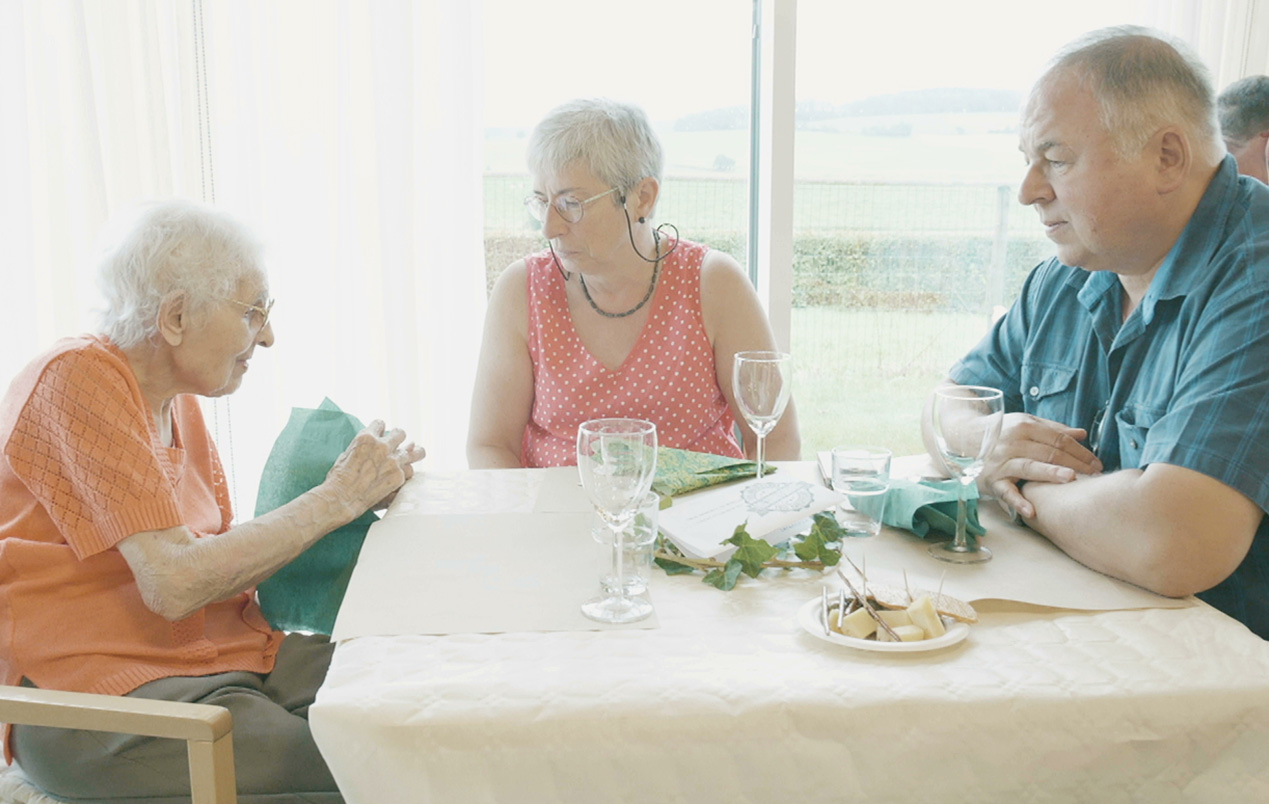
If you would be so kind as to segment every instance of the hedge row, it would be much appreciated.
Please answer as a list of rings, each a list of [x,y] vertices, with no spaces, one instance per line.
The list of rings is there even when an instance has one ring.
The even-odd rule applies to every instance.
[[[1014,240],[1008,243],[1002,268],[992,277],[992,239],[985,237],[838,235],[805,234],[794,237],[793,305],[797,307],[828,306],[832,307],[937,311],[975,311],[1006,303],[1017,294],[1027,273],[1048,252],[1046,243]],[[543,239],[532,233],[488,233],[485,240],[487,281],[490,288],[503,269],[514,260],[543,248]],[[696,233],[692,238],[735,256],[743,265],[746,261],[744,237],[736,232]]]

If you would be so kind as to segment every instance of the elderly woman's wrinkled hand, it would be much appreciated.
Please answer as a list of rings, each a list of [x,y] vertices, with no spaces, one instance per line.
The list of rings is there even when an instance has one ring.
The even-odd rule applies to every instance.
[[[1071,482],[1081,476],[1100,473],[1103,467],[1097,456],[1080,442],[1087,436],[1083,429],[1068,427],[1057,422],[1022,413],[1005,414],[998,442],[987,459],[979,481],[980,489],[995,495],[1002,504],[1028,518],[1034,516],[1034,506],[1023,496],[1019,486],[1019,481],[1035,481],[1055,483]]]
[[[425,450],[411,442],[405,443],[406,434],[400,429],[385,430],[384,422],[375,420],[359,433],[336,462],[328,474],[327,481],[342,502],[347,505],[355,517],[368,510],[386,507],[402,484],[414,475],[413,464],[425,456]]]

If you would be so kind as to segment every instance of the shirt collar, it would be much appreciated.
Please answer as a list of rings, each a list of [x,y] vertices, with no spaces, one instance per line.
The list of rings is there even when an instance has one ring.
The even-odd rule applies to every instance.
[[[1146,323],[1152,318],[1155,304],[1161,300],[1183,297],[1197,284],[1196,278],[1210,261],[1211,254],[1221,246],[1220,238],[1224,228],[1220,225],[1219,216],[1227,214],[1230,208],[1230,196],[1237,191],[1238,183],[1237,163],[1228,153],[1222,161],[1190,219],[1177,241],[1165,257],[1142,302],[1142,313]]]
[[[1110,292],[1118,286],[1118,276],[1111,271],[1088,271],[1084,269],[1079,269],[1066,281],[1073,286],[1078,286],[1077,298],[1085,309],[1092,313],[1097,304]]]
[[[1232,156],[1226,155],[1215,174],[1181,235],[1165,257],[1152,281],[1140,306],[1140,315],[1145,325],[1152,320],[1156,303],[1160,300],[1183,297],[1196,285],[1195,277],[1209,261],[1210,254],[1220,246],[1219,214],[1228,214],[1231,194],[1237,192],[1238,182],[1237,165]],[[1079,285],[1078,300],[1090,313],[1119,284],[1117,275],[1110,271],[1078,272],[1067,281]]]

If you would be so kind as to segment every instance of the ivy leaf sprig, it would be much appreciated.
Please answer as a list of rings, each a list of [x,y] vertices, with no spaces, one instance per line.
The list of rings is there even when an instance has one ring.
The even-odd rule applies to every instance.
[[[685,556],[677,547],[662,536],[658,537],[654,562],[669,575],[688,574],[698,571],[705,571],[702,581],[726,592],[734,588],[742,574],[756,579],[766,569],[802,569],[821,570],[836,566],[842,557],[841,546],[845,534],[831,511],[814,514],[809,532],[792,539],[791,549],[797,560],[777,558],[790,546],[783,543],[774,546],[764,540],[751,537],[744,524],[738,526],[731,537],[723,543],[736,545],[736,550],[726,562],[710,559],[698,559]]]

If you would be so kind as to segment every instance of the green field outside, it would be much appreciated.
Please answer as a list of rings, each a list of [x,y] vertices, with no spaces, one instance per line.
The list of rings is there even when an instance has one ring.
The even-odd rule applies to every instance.
[[[795,309],[792,316],[791,350],[795,360],[794,398],[797,404],[805,459],[839,444],[872,444],[889,447],[898,455],[922,452],[919,417],[928,392],[943,378],[954,361],[983,336],[989,324],[989,316],[979,314],[857,310],[818,307]]]

